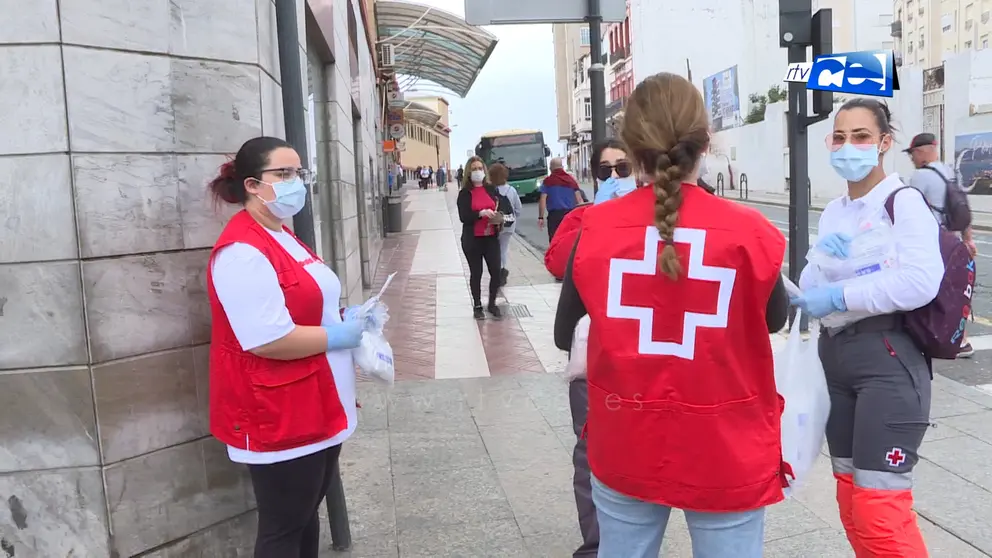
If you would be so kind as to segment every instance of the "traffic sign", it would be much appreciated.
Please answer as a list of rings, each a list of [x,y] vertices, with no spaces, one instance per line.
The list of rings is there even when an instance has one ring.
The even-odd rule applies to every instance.
[[[391,125],[396,124],[402,124],[404,121],[404,113],[402,108],[398,107],[389,107],[387,113],[387,124]]]
[[[389,133],[391,138],[396,139],[402,139],[405,135],[405,127],[401,124],[392,124],[389,128]]]

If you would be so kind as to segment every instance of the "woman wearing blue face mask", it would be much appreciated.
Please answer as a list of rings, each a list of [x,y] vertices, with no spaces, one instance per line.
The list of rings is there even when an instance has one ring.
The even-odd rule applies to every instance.
[[[931,377],[927,360],[904,328],[903,314],[929,304],[937,295],[945,270],[940,249],[938,223],[920,192],[904,186],[897,174],[886,175],[881,162],[894,145],[891,116],[886,105],[873,99],[859,98],[846,102],[836,114],[833,132],[827,138],[833,168],[848,182],[848,194],[829,203],[820,216],[816,250],[840,261],[850,257],[852,238],[869,223],[885,223],[892,228],[890,245],[899,269],[875,271],[876,265],[857,270],[858,279],[842,285],[830,282],[811,264],[804,269],[799,282],[804,294],[792,300],[814,318],[830,317],[819,341],[819,353],[825,372],[832,403],[826,434],[836,483],[840,517],[856,556],[929,556],[912,509],[912,471],[919,458],[917,452],[929,425]],[[891,216],[886,205],[890,197]]]
[[[243,206],[230,220],[212,250],[207,278],[212,317],[212,340],[210,348],[210,433],[227,445],[229,458],[248,467],[259,511],[255,558],[317,558],[319,550],[319,505],[323,500],[343,442],[355,431],[357,419],[354,366],[350,350],[360,344],[363,326],[338,307],[342,285],[333,271],[282,224],[304,208],[311,173],[302,167],[299,155],[289,144],[277,138],[261,137],[247,141],[209,186],[215,200]]]

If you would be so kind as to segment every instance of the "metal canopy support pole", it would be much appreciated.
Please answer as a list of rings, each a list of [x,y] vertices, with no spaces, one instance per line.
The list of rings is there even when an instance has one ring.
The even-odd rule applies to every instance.
[[[301,63],[296,0],[276,0],[276,18],[282,92],[286,134],[286,140],[296,149],[305,167],[309,161],[304,104],[305,96]],[[294,232],[299,239],[312,249],[316,248],[314,233],[313,207],[312,196],[308,196],[307,205],[293,218]]]
[[[809,247],[809,223],[810,193],[806,186],[808,178],[807,92],[805,84],[790,82],[788,86],[788,98],[789,106],[787,116],[789,155],[790,198],[789,211],[789,278],[798,285],[800,274],[805,264],[805,260]],[[788,60],[789,64],[806,61],[806,45],[788,47]],[[804,314],[800,326],[802,331],[808,330],[808,318]],[[789,323],[794,319],[794,310]]]
[[[606,111],[605,90],[605,66],[602,62],[602,33],[601,29],[603,21],[601,10],[600,0],[588,0],[588,13],[587,20],[589,25],[590,45],[590,67],[589,71],[590,85],[592,143],[593,147],[606,139],[606,124],[605,115]],[[598,191],[598,182],[594,178],[593,182],[594,194]]]

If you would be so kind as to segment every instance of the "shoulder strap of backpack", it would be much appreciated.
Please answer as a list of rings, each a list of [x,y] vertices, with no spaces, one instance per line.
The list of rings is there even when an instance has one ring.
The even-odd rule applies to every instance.
[[[922,192],[917,189],[910,186],[901,186],[888,195],[884,203],[884,206],[889,217],[893,224],[895,223],[894,210],[894,206],[895,196],[900,192],[908,189],[917,191],[925,203],[932,209],[933,208],[926,199]]]
[[[921,169],[927,169],[932,171],[939,175],[944,182],[946,186],[950,185],[950,180],[946,177],[936,168],[929,165],[924,165]]]

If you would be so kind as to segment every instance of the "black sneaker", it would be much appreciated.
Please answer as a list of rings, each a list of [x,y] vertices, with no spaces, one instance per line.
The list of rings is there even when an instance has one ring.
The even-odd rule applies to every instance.
[[[961,346],[957,355],[958,358],[972,358],[975,352],[970,342]]]
[[[502,317],[502,312],[500,308],[494,303],[490,303],[487,308],[487,309],[494,317],[498,319]]]
[[[474,319],[478,320],[482,320],[485,319],[485,314],[481,305],[479,306],[474,307],[473,313]]]
[[[505,287],[508,281],[509,270],[505,268],[501,269],[500,285]]]

